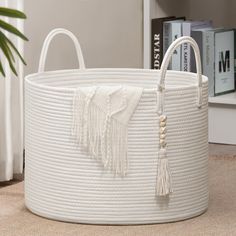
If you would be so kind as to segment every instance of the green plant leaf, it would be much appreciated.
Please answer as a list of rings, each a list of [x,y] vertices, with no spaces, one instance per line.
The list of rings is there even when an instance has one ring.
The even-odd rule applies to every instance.
[[[17,73],[15,68],[11,60],[11,58],[7,49],[4,44],[5,43],[2,43],[1,39],[0,42],[0,47],[2,50],[5,56],[6,57],[10,67],[13,73],[17,76]]]
[[[16,76],[18,76],[17,72],[12,62],[10,61],[9,60],[9,64],[12,71]]]
[[[5,35],[6,34],[3,34],[0,30],[0,37],[3,37],[5,40],[12,48],[16,53],[24,65],[26,65],[26,62],[25,61],[15,46],[11,41],[11,40],[8,39]]]
[[[26,19],[26,15],[22,12],[18,10],[14,9],[7,8],[1,7],[0,8],[0,15],[3,16],[15,18]]]
[[[0,20],[0,27],[7,31],[16,35],[26,41],[28,41],[27,37],[22,34],[18,29],[11,25],[7,23],[2,20]]]
[[[17,73],[12,61],[12,59],[8,49],[6,46],[7,45],[3,42],[5,41],[0,40],[0,47],[2,50],[4,54],[8,61],[10,67],[13,73],[17,76]]]
[[[9,53],[10,56],[13,62],[15,62],[15,59],[13,54],[8,44],[4,41],[3,42],[4,44]]]
[[[0,59],[0,71],[5,78],[5,73]]]
[[[0,34],[0,43],[2,43],[4,48],[9,54],[9,55],[13,62],[15,62],[15,59],[13,54],[8,44],[7,43],[7,42],[4,37]]]
[[[7,59],[10,58],[11,60],[10,54],[9,56],[9,52],[4,43],[3,44],[4,40],[3,42],[1,38],[0,43],[0,47],[4,54],[7,58]]]

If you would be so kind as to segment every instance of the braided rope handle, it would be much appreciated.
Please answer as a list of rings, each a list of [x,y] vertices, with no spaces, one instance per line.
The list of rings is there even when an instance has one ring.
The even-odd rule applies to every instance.
[[[167,152],[166,135],[167,117],[164,113],[165,97],[165,81],[167,69],[171,58],[176,48],[185,43],[189,43],[192,47],[195,55],[196,62],[198,83],[197,84],[197,107],[200,108],[202,104],[202,74],[200,54],[198,46],[195,40],[188,36],[184,36],[177,39],[171,44],[166,53],[163,60],[160,71],[160,82],[158,86],[159,100],[157,95],[157,101],[159,105],[158,109],[159,121],[159,146],[160,148],[158,154],[158,160],[157,181],[156,192],[157,196],[166,196],[173,192],[172,183],[172,178],[171,169],[169,165],[168,157]]]
[[[49,46],[52,40],[56,35],[61,34],[67,35],[73,41],[76,51],[80,69],[85,69],[85,65],[83,56],[82,52],[81,47],[78,40],[74,34],[68,30],[62,28],[59,28],[52,30],[47,36],[44,42],[41,52],[39,63],[38,72],[44,72],[45,70],[45,64],[47,56]]]
[[[196,63],[197,73],[196,75],[198,79],[197,90],[197,107],[201,108],[202,104],[202,75],[201,60],[199,48],[195,40],[192,38],[188,36],[184,36],[175,40],[169,47],[163,59],[163,61],[160,70],[160,82],[158,86],[159,95],[160,93],[159,114],[162,114],[164,109],[164,100],[165,80],[166,74],[169,63],[174,52],[180,45],[187,43],[189,43],[193,49],[195,57]]]

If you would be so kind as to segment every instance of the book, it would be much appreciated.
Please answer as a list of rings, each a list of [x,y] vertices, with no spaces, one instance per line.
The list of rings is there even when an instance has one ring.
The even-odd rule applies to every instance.
[[[219,95],[235,91],[234,67],[234,30],[217,30],[215,33],[215,51],[214,49],[215,57],[215,92],[214,90],[215,95]]]
[[[235,73],[234,66],[235,66],[234,61],[235,54],[234,51],[234,30],[227,30],[218,28],[220,29],[202,29],[194,31],[193,34],[199,36],[196,42],[200,43],[202,62],[203,74],[208,77],[208,93],[210,97],[230,92],[235,91],[235,87],[234,74]]]
[[[194,29],[191,31],[191,35],[197,43],[198,45],[201,57],[202,67],[203,69],[205,61],[203,63],[204,57],[203,49],[203,45],[204,35],[203,37],[204,32],[212,29],[212,27],[207,27],[209,28],[200,28]],[[191,49],[190,66],[190,68],[192,72],[196,73],[196,63],[193,52]]]
[[[203,48],[202,65],[203,63],[202,70],[204,75],[208,77],[208,95],[210,96],[214,96],[215,94],[214,90],[215,82],[215,54],[214,56],[215,44],[214,39],[215,31],[213,30],[207,30],[203,32]]]
[[[185,19],[180,19],[176,18],[176,19],[169,21],[165,21],[163,24],[163,52],[165,53],[172,42],[178,38],[182,36],[182,23],[184,20]],[[173,70],[181,70],[181,52],[182,50],[180,45],[174,52],[171,59],[168,69]]]
[[[163,22],[168,20],[175,19],[175,16],[168,16],[170,17],[165,17],[152,19],[151,26],[151,69],[160,69],[163,58]]]
[[[192,29],[193,30],[201,28],[211,28],[212,26],[212,21],[184,21],[182,24],[182,36],[191,36]],[[182,63],[181,61],[182,67],[182,71],[191,71],[191,56],[193,53],[193,52],[189,44],[188,43],[184,43],[182,47]]]

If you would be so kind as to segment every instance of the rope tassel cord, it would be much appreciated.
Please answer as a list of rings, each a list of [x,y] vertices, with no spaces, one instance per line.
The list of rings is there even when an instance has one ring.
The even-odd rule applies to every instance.
[[[159,121],[160,135],[159,139],[160,145],[160,149],[158,155],[158,160],[157,177],[157,181],[156,194],[159,196],[165,196],[173,192],[172,187],[172,180],[171,173],[167,156],[166,143],[166,128],[167,118],[166,116],[162,114]]]
[[[156,192],[158,196],[165,196],[173,192],[172,187],[172,183],[171,172],[169,166],[168,159],[166,153],[166,149],[160,149],[158,159],[158,168],[157,173],[158,171],[157,178],[157,187]]]

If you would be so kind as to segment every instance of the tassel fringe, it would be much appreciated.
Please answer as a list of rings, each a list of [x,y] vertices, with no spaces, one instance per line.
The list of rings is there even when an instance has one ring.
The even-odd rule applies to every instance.
[[[73,118],[72,135],[76,137],[76,142],[87,150],[94,159],[100,160],[103,165],[105,169],[112,171],[116,175],[126,176],[127,171],[128,167],[127,152],[127,126],[121,123],[114,119],[110,113],[106,113],[100,109],[97,105],[91,102],[91,100],[96,92],[94,87],[87,96],[86,96],[79,91],[76,91],[73,102]]]
[[[166,149],[160,149],[159,153],[158,164],[157,183],[156,194],[159,196],[165,196],[173,192],[172,187],[172,181],[171,172],[169,166],[168,159],[166,153]]]

